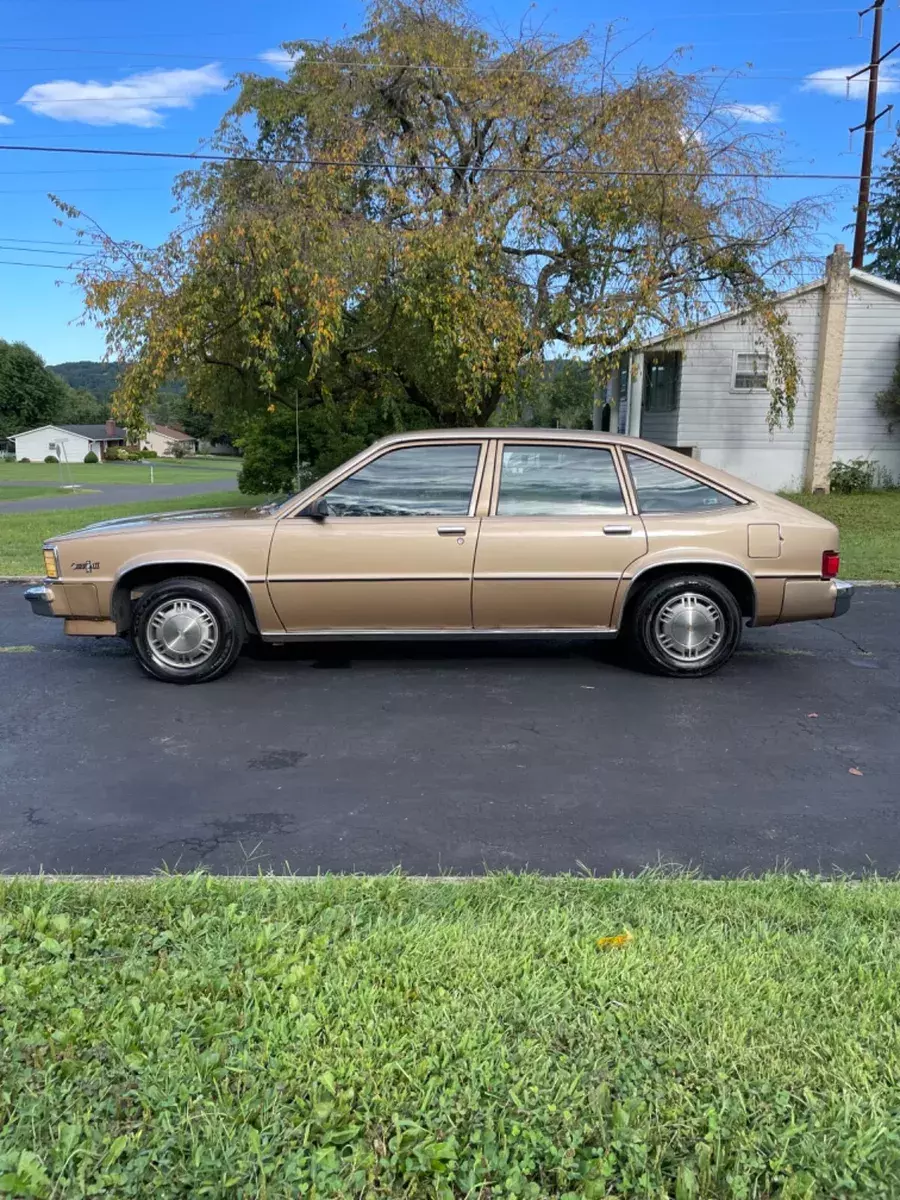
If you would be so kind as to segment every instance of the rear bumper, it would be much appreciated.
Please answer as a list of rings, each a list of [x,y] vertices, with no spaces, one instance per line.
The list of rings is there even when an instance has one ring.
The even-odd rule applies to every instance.
[[[52,588],[42,585],[27,588],[24,594],[25,598],[29,603],[34,614],[39,616],[52,617],[59,615],[53,611],[54,594]]]
[[[836,595],[833,616],[837,617],[844,614],[849,610],[855,591],[854,584],[840,580],[834,580],[834,584],[836,591]]]
[[[840,580],[808,579],[804,580],[788,579],[785,583],[781,613],[777,623],[810,620],[819,620],[840,616],[848,611],[854,592],[854,585]]]

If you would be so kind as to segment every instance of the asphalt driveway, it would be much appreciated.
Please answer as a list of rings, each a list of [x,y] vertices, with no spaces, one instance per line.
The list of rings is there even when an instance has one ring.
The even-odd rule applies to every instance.
[[[539,645],[360,647],[281,651],[242,660],[232,675],[210,686],[176,688],[144,679],[119,641],[64,639],[59,623],[30,616],[19,587],[0,586],[0,871],[148,872],[164,866],[222,871],[293,870],[468,872],[490,868],[632,872],[657,861],[693,865],[715,875],[789,864],[800,869],[896,872],[900,865],[900,590],[863,590],[842,620],[745,633],[743,650],[722,674],[696,683],[662,680],[634,673],[609,649]]]

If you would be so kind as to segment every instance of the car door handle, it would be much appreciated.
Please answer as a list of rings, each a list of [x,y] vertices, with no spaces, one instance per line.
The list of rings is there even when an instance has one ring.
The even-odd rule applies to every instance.
[[[453,525],[454,526],[441,526],[437,527],[437,532],[439,536],[454,536],[458,537],[466,535],[466,527]]]
[[[603,533],[609,535],[630,536],[633,532],[633,528],[631,525],[617,524],[608,524],[603,527]]]

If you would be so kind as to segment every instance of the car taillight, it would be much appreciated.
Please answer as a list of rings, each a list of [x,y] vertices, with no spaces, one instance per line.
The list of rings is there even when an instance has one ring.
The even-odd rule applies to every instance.
[[[825,579],[832,579],[838,575],[840,567],[840,556],[838,552],[834,551],[824,551],[822,557],[822,577]]]

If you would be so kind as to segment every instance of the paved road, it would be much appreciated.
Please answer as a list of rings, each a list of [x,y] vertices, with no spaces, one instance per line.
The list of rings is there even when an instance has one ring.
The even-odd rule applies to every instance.
[[[56,622],[30,617],[16,587],[0,587],[0,647],[31,645],[35,651],[0,654],[0,871],[148,872],[165,864],[233,872],[262,869],[384,871],[399,864],[413,872],[511,869],[633,871],[662,859],[725,874],[787,862],[810,870],[900,868],[900,589],[860,592],[850,615],[837,621],[745,633],[744,648],[724,672],[706,681],[682,682],[645,677],[619,664],[612,650],[498,644],[469,650],[427,644],[403,648],[379,646],[269,652],[265,659],[244,658],[232,675],[214,685],[178,688],[144,679],[119,641],[64,639]]]
[[[49,510],[88,508],[104,505],[137,502],[152,502],[177,497],[237,490],[236,476],[230,474],[220,475],[208,479],[193,482],[142,484],[109,484],[99,487],[92,485],[89,493],[61,492],[57,495],[0,502],[0,513],[16,513]]]

